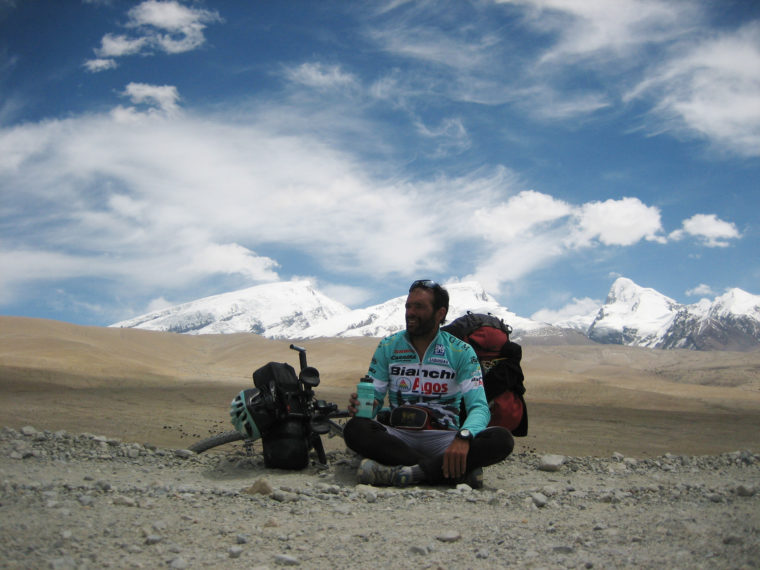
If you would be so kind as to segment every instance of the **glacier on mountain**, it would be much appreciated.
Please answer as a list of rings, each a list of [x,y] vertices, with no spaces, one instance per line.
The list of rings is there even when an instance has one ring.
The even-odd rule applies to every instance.
[[[546,323],[522,317],[502,306],[475,281],[446,284],[450,297],[449,322],[467,311],[493,314],[514,328],[513,339],[530,344],[579,344],[591,342],[658,348],[677,348],[697,350],[751,350],[760,346],[760,297],[738,289],[732,289],[712,301],[705,299],[690,305],[682,304],[650,288],[641,287],[628,278],[618,278],[612,285],[606,300],[596,312],[564,319],[560,322]],[[200,299],[116,323],[110,326],[193,334],[255,333],[272,339],[310,339],[324,337],[386,336],[405,328],[404,309],[406,294],[373,306],[353,310],[321,293],[307,280],[266,284]]]
[[[110,326],[189,334],[207,334],[254,333],[273,338],[299,338],[303,330],[316,323],[350,312],[349,308],[315,290],[309,281],[291,281],[265,284],[241,290],[208,297],[185,303],[116,323]]]

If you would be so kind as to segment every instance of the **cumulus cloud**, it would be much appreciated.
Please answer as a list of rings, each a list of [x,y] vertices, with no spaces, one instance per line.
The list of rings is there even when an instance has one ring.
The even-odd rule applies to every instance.
[[[704,245],[708,247],[726,247],[730,245],[730,240],[740,238],[741,234],[733,223],[719,219],[715,214],[697,214],[683,221],[682,228],[671,233],[669,237],[674,240],[679,240],[688,235],[696,238]]]
[[[708,285],[704,284],[700,284],[695,287],[691,289],[686,290],[685,293],[686,295],[691,297],[696,296],[702,297],[715,296],[716,294],[714,290]]]
[[[111,69],[115,69],[118,65],[114,59],[108,58],[103,59],[99,58],[86,61],[84,65],[87,70],[94,73]]]
[[[468,268],[492,291],[579,249],[632,244],[652,237],[660,229],[658,210],[631,198],[601,203],[573,204],[533,190],[519,190],[519,181],[504,168],[452,178],[412,181],[372,177],[350,153],[342,152],[305,133],[295,137],[279,132],[268,120],[275,111],[265,104],[240,122],[239,116],[198,117],[192,113],[141,115],[140,120],[124,121],[118,113],[93,114],[0,130],[0,185],[18,189],[3,202],[9,217],[28,220],[2,247],[5,292],[30,280],[96,276],[132,291],[150,291],[157,287],[171,293],[210,276],[233,277],[249,282],[276,280],[279,268],[277,258],[265,251],[296,252],[329,269],[331,274],[371,275],[373,279],[450,272],[454,266]],[[175,110],[180,95],[174,87],[131,83],[123,91],[134,103]],[[342,291],[343,298],[361,299],[361,291]]]
[[[165,85],[160,86],[141,83],[129,83],[122,94],[129,97],[134,104],[145,104],[156,107],[167,114],[173,114],[179,109],[178,102],[180,99],[179,92],[175,86]]]
[[[542,309],[531,315],[531,319],[541,322],[552,324],[558,324],[577,317],[588,317],[590,321],[602,305],[602,301],[586,297],[580,299],[574,298],[568,303],[559,309],[554,310],[550,309]]]
[[[17,189],[3,204],[8,219],[25,219],[29,222],[0,247],[4,270],[0,280],[6,297],[29,281],[89,276],[117,283],[122,292],[165,290],[170,297],[189,284],[211,278],[238,279],[247,283],[279,279],[279,258],[295,253],[327,269],[331,275],[362,275],[377,279],[425,274],[458,273],[478,280],[493,293],[538,269],[587,249],[633,246],[643,240],[665,242],[659,209],[633,197],[575,204],[535,190],[529,190],[505,167],[477,170],[455,178],[442,174],[434,178],[409,180],[359,158],[355,146],[341,150],[331,129],[352,130],[351,141],[367,141],[379,127],[338,107],[317,112],[283,102],[261,102],[213,116],[179,111],[181,98],[176,86],[131,82],[120,92],[133,106],[0,130],[0,187]],[[338,66],[310,63],[285,69],[287,80],[320,91],[360,87],[358,80]],[[415,120],[416,133],[438,145],[435,152],[455,153],[469,145],[467,126],[457,118],[447,118],[432,126]],[[733,225],[709,216],[695,216],[670,236],[698,235],[710,246],[731,240]],[[153,27],[176,31],[193,23],[192,13],[148,10],[167,3],[145,2],[145,11],[132,13],[136,28]],[[367,294],[358,288],[336,290],[343,299],[360,300]],[[113,53],[126,53],[139,43],[109,42]]]
[[[84,66],[91,72],[100,72],[116,67],[115,58],[136,55],[149,55],[156,51],[171,54],[175,54],[195,50],[205,43],[204,31],[207,24],[221,22],[219,14],[215,11],[186,6],[176,1],[145,0],[128,11],[125,27],[133,31],[129,34],[120,34],[108,33],[103,36],[99,47],[94,50],[97,58],[86,61]]]
[[[611,199],[601,202],[591,202],[583,205],[576,211],[577,223],[568,241],[575,247],[584,247],[596,240],[605,245],[622,246],[628,246],[642,240],[657,241],[661,242],[665,240],[661,233],[662,229],[660,213],[658,208],[646,205],[637,198],[628,197],[618,200]]]

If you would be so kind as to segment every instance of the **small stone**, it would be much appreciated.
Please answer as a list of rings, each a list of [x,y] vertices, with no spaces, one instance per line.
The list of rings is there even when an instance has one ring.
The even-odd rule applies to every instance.
[[[297,494],[286,491],[280,489],[273,492],[272,491],[271,498],[279,502],[294,502],[299,500],[299,496]]]
[[[436,539],[442,542],[455,542],[461,539],[461,535],[458,531],[454,530],[448,530],[436,536]]]
[[[357,493],[369,503],[374,503],[377,499],[377,494],[376,490],[372,487],[368,485],[357,485],[355,489]]]
[[[541,508],[547,505],[548,499],[543,493],[537,492],[535,493],[531,493],[531,497],[533,504],[537,507]]]
[[[159,535],[154,534],[150,534],[146,537],[145,541],[145,545],[152,545],[157,544],[163,540],[163,539],[164,538]]]
[[[282,565],[293,566],[300,565],[300,561],[295,557],[283,554],[275,555],[275,563]]]
[[[560,470],[565,461],[565,456],[559,455],[549,454],[541,457],[538,469],[542,471],[555,472]]]
[[[565,554],[570,554],[574,552],[574,548],[572,546],[564,545],[561,545],[553,547],[553,551],[556,553]]]
[[[120,495],[113,498],[112,503],[113,505],[120,506],[135,507],[137,504],[135,500],[129,497]]]
[[[249,487],[243,490],[244,493],[249,494],[259,494],[268,496],[272,494],[274,490],[273,487],[269,481],[263,478],[259,478]]]
[[[175,456],[181,459],[187,459],[195,455],[196,454],[192,451],[187,449],[179,449],[174,451]]]
[[[755,495],[756,489],[752,486],[741,484],[736,487],[736,495],[743,497],[750,497]]]
[[[239,546],[233,546],[228,549],[228,554],[230,558],[238,558],[242,555],[243,551],[243,548]]]
[[[169,567],[176,570],[183,570],[188,568],[188,563],[181,557],[176,557],[169,562]]]
[[[95,501],[93,497],[89,495],[81,495],[77,497],[78,502],[84,507],[88,507],[93,505]]]

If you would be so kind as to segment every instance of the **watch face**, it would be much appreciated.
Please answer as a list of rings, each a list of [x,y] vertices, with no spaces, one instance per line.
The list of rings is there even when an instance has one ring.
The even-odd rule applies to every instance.
[[[470,431],[466,429],[463,429],[459,431],[457,435],[461,438],[464,439],[469,439],[472,437]]]

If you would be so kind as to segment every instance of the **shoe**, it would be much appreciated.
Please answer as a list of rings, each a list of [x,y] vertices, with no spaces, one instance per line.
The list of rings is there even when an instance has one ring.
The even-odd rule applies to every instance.
[[[468,485],[473,489],[481,489],[483,486],[483,471],[482,467],[477,467],[466,473],[463,478],[462,482]]]
[[[378,486],[391,486],[404,487],[412,484],[412,471],[410,467],[402,466],[387,466],[370,459],[364,458],[360,464],[357,473],[357,478],[361,483]]]

